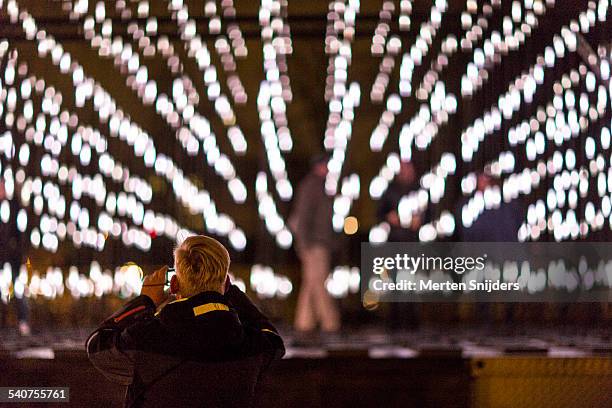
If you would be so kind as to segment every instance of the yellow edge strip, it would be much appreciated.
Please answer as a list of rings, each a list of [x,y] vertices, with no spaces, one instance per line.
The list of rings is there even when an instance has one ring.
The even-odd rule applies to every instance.
[[[180,302],[188,300],[191,297],[186,297],[178,299],[177,299],[168,303],[169,304],[177,303]]]
[[[220,303],[208,303],[193,308],[194,315],[197,316],[214,311],[229,311],[229,307],[227,305]]]

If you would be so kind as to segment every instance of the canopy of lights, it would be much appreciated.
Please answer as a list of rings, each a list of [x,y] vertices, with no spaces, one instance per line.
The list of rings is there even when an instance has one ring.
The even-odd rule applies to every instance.
[[[282,0],[172,0],[168,1],[0,0],[0,171],[10,200],[14,195],[21,203],[18,214],[12,214],[7,199],[0,204],[0,217],[4,223],[13,215],[31,250],[50,257],[42,272],[1,270],[0,285],[9,287],[12,273],[21,273],[14,293],[53,297],[67,291],[78,297],[117,293],[125,297],[139,291],[141,268],[126,261],[145,262],[149,253],[170,248],[190,233],[207,233],[225,242],[238,259],[252,265],[246,284],[263,297],[287,297],[292,291],[291,279],[273,268],[285,260],[294,240],[287,224],[294,193],[312,155],[321,150],[331,154],[325,190],[334,198],[332,225],[338,233],[352,239],[386,242],[390,226],[373,218],[373,209],[397,174],[402,160],[412,160],[418,167],[419,188],[403,198],[397,209],[402,223],[409,223],[414,214],[428,208],[434,217],[419,229],[420,241],[451,239],[458,224],[470,226],[484,210],[517,198],[527,203],[519,241],[587,239],[612,227],[611,111],[610,65],[612,61],[611,1],[559,2],[552,0],[420,1],[404,0],[305,2]],[[359,291],[359,271],[347,261],[331,274],[326,287],[336,297]],[[501,179],[501,185],[480,192],[476,188],[477,173],[486,168]],[[52,254],[76,253],[61,263]]]

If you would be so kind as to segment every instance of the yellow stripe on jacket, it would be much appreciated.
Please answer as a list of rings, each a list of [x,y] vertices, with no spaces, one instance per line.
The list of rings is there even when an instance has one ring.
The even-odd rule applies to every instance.
[[[195,316],[199,316],[213,311],[229,311],[229,307],[227,305],[220,303],[207,303],[193,308],[193,311]]]

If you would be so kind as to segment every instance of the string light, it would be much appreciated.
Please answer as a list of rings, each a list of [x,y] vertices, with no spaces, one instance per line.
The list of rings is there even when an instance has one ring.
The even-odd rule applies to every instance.
[[[66,244],[103,250],[109,237],[121,246],[150,250],[154,236],[176,237],[193,233],[167,213],[152,210],[160,192],[151,172],[168,187],[168,196],[201,222],[206,232],[227,238],[232,248],[243,251],[248,245],[246,234],[213,196],[185,171],[199,158],[226,184],[233,203],[246,204],[252,187],[260,220],[281,250],[289,249],[294,241],[284,219],[285,208],[275,200],[288,201],[294,197],[286,159],[295,144],[286,112],[293,98],[287,62],[293,50],[286,0],[261,0],[258,13],[264,76],[259,84],[256,105],[265,162],[249,188],[239,177],[236,164],[253,146],[249,135],[239,124],[239,114],[249,99],[238,73],[238,63],[249,55],[233,1],[203,1],[202,15],[192,14],[183,0],[166,1],[167,15],[177,31],[168,35],[163,15],[154,15],[149,1],[107,3],[80,1],[62,3],[61,12],[81,28],[79,32],[100,59],[112,61],[116,76],[173,136],[171,141],[185,157],[172,157],[159,139],[148,134],[101,83],[91,76],[60,41],[39,27],[35,18],[13,0],[0,3],[8,18],[35,47],[36,54],[17,55],[18,45],[0,39],[0,59],[5,70],[0,77],[0,117],[6,130],[0,134],[1,173],[9,198],[18,190],[22,209],[12,215],[7,200],[0,204],[0,219],[16,217],[18,228],[26,234],[31,245],[53,253]],[[457,227],[473,225],[483,211],[519,197],[528,202],[519,239],[578,239],[612,225],[612,198],[610,164],[610,51],[604,44],[575,67],[582,36],[606,22],[610,3],[605,0],[591,2],[556,33],[551,32],[534,62],[502,87],[494,102],[481,112],[460,114],[469,121],[458,133],[461,143],[457,150],[439,151],[459,119],[455,114],[481,96],[503,64],[521,57],[556,3],[551,0],[512,1],[502,9],[500,1],[468,2],[457,16],[460,30],[445,30],[447,1],[435,1],[417,28],[412,20],[413,1],[382,1],[374,31],[368,34],[367,46],[378,67],[370,84],[348,75],[356,61],[353,50],[361,3],[356,0],[330,0],[324,41],[328,62],[324,97],[329,107],[322,145],[331,155],[325,187],[333,199],[332,228],[350,235],[363,230],[364,220],[350,213],[359,198],[379,200],[399,171],[400,162],[429,156],[428,166],[418,178],[417,189],[401,199],[397,209],[402,225],[408,225],[414,216],[430,208],[435,217],[421,226],[418,239],[428,241],[451,236]],[[22,268],[14,291],[29,296],[59,297],[65,289],[75,297],[138,294],[138,267],[131,264],[113,271],[92,263],[89,269],[62,271],[53,267],[28,279]],[[377,121],[368,132],[372,158],[383,152],[387,156],[371,180],[345,167],[359,114],[362,88],[368,93],[367,103],[383,105]],[[292,292],[292,282],[266,265],[255,265],[251,271],[249,283],[259,296],[284,298]],[[356,269],[342,265],[331,274],[325,286],[333,296],[344,297],[359,288]],[[45,72],[28,73],[28,66],[39,67],[40,63],[52,65],[73,86],[63,94],[63,82],[50,83]],[[475,180],[483,165],[502,180],[500,186],[478,191]],[[369,229],[370,242],[384,242],[391,227],[384,221]],[[450,191],[456,181],[465,200],[457,219]],[[0,271],[0,286],[11,284],[6,265]],[[114,155],[120,148],[131,153],[133,160],[125,162]],[[368,194],[360,196],[360,182],[368,183]],[[406,50],[405,32],[416,34]],[[448,66],[460,67],[458,78],[448,70]],[[204,16],[205,27],[197,22]]]

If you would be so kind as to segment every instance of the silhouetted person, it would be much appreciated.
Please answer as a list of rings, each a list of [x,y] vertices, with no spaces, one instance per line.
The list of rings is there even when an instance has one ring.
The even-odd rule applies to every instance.
[[[298,188],[294,209],[289,222],[290,227],[294,233],[296,251],[302,263],[302,280],[298,299],[294,325],[297,332],[309,332],[314,330],[319,322],[323,332],[338,332],[340,325],[339,313],[335,304],[326,289],[325,282],[330,272],[331,250],[334,246],[334,233],[332,227],[332,198],[325,193],[325,180],[328,170],[326,156],[320,156],[313,160],[311,171],[301,182]]]
[[[390,225],[390,230],[387,241],[392,242],[417,242],[419,229],[423,221],[423,214],[415,214],[413,215],[409,226],[402,226],[400,222],[400,218],[398,214],[398,206],[402,198],[418,188],[414,166],[411,162],[406,161],[402,161],[400,165],[400,169],[394,181],[390,183],[387,189],[380,199],[377,214],[379,222],[385,221]]]
[[[522,212],[520,206],[516,201],[506,202],[502,200],[497,208],[484,209],[470,227],[464,227],[462,220],[462,208],[468,201],[463,201],[458,207],[457,211],[458,229],[458,236],[460,241],[467,242],[517,242],[519,229],[522,223]],[[481,173],[477,177],[477,191],[483,193],[487,188],[492,187],[496,184],[496,180],[489,174],[486,171]]]
[[[27,299],[23,290],[16,289],[17,278],[19,277],[22,262],[23,250],[22,233],[18,230],[17,215],[20,209],[19,200],[17,191],[15,191],[12,198],[8,199],[4,180],[0,180],[0,203],[6,200],[8,201],[10,214],[7,223],[0,221],[0,269],[7,263],[10,265],[11,269],[13,289],[13,294],[12,298],[15,308],[18,321],[18,326],[20,334],[24,336],[30,335],[30,328],[28,319],[29,315]]]
[[[502,198],[500,205],[495,208],[484,209],[470,227],[464,227],[462,219],[462,208],[468,202],[464,200],[460,203],[456,211],[458,223],[458,237],[461,242],[518,242],[518,232],[522,223],[523,215],[521,207],[517,201],[504,202]],[[485,171],[478,174],[477,179],[477,191],[484,194],[486,189],[493,187],[498,183],[486,168]],[[476,304],[475,310],[477,319],[483,320],[488,324],[493,318],[490,304],[485,302],[481,302]],[[513,320],[516,307],[510,304],[504,307],[504,321],[508,323]]]
[[[415,169],[413,163],[408,161],[402,161],[400,164],[400,169],[396,177],[389,185],[387,189],[380,199],[377,211],[377,217],[379,222],[386,222],[391,226],[387,240],[389,242],[419,242],[418,232],[423,222],[424,214],[413,214],[410,225],[406,226],[401,225],[398,210],[398,206],[402,198],[412,192],[418,189],[418,184]],[[393,302],[389,304],[390,314],[387,322],[390,330],[407,330],[418,326],[418,318],[417,305],[413,303],[403,302]]]

